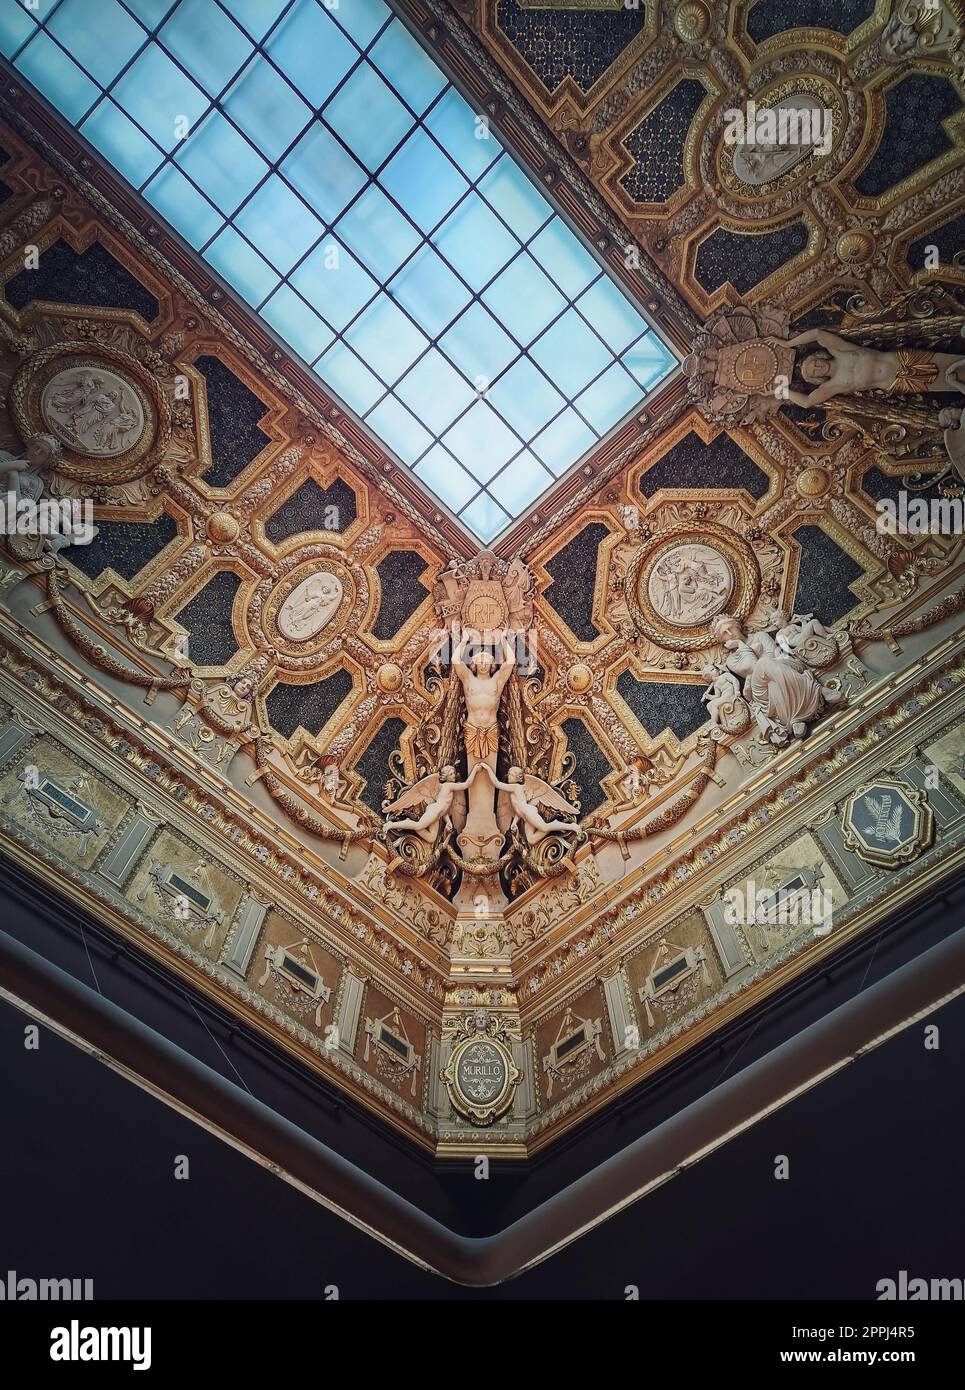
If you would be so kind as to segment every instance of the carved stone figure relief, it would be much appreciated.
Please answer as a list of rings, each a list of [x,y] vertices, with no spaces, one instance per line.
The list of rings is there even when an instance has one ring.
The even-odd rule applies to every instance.
[[[114,370],[72,367],[52,375],[42,392],[40,406],[44,423],[65,445],[92,458],[113,458],[125,452],[138,443],[145,426],[144,410],[140,400],[128,381]]]
[[[301,581],[287,597],[279,610],[277,621],[279,629],[285,636],[295,641],[305,641],[314,637],[324,629],[341,602],[343,591],[342,581],[337,576],[323,569]]]
[[[650,572],[648,583],[648,597],[658,615],[669,623],[685,627],[695,626],[707,621],[725,608],[733,591],[734,575],[730,564],[718,550],[703,544],[689,544],[676,547],[664,553]]]

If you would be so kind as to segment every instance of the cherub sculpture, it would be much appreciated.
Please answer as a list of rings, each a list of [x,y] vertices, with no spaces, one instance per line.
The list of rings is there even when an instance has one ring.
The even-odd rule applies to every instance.
[[[750,722],[749,708],[741,693],[741,684],[736,674],[727,668],[721,669],[709,665],[700,672],[712,683],[700,699],[707,705],[710,718],[718,737],[723,734],[740,734],[746,730]]]
[[[539,806],[575,817],[576,811],[559,792],[539,777],[526,773],[516,765],[508,770],[508,783],[501,782],[491,768],[482,764],[499,795],[496,815],[498,828],[505,834],[514,820],[521,822],[526,842],[532,849],[553,832],[582,833],[575,820],[546,820],[540,813]]]
[[[466,818],[465,798],[461,794],[467,790],[483,764],[477,763],[464,782],[456,782],[456,768],[450,764],[416,782],[383,810],[388,815],[419,807],[423,810],[418,817],[384,821],[384,832],[411,831],[428,844],[436,842],[441,826],[448,824],[458,831],[464,826]]]
[[[800,658],[808,666],[819,669],[832,663],[839,654],[837,638],[812,613],[789,615],[786,610],[777,609],[769,616],[766,630],[774,635],[777,647],[781,655]]]

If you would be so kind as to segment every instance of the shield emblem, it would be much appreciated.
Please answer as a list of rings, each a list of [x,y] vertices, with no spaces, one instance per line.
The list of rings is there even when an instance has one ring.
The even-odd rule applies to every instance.
[[[502,587],[497,581],[472,581],[468,586],[463,605],[463,626],[477,630],[482,634],[503,627],[508,614]]]
[[[750,396],[767,394],[772,390],[778,375],[784,375],[789,382],[793,368],[794,350],[782,344],[776,345],[759,338],[745,342],[726,346],[719,351],[717,378],[718,387],[729,388]]]

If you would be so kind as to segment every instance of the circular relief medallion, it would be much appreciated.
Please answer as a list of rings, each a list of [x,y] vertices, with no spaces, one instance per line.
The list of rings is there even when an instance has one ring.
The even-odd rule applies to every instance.
[[[457,1112],[477,1124],[488,1125],[508,1109],[522,1075],[504,1044],[491,1036],[473,1035],[457,1044],[442,1074],[453,1105]]]
[[[49,432],[65,447],[59,470],[67,477],[106,484],[130,481],[147,473],[162,456],[171,432],[170,410],[158,383],[134,357],[100,344],[94,352],[86,343],[68,342],[51,346],[26,359],[10,387],[9,406],[17,431],[23,439],[36,432]]]
[[[705,623],[725,609],[733,591],[734,575],[731,566],[719,550],[704,544],[683,544],[664,551],[650,570],[647,591],[651,605],[660,618],[675,626],[692,627]]]
[[[142,402],[130,383],[114,370],[72,367],[56,373],[47,383],[40,398],[40,411],[46,426],[66,446],[91,458],[114,458],[134,447],[143,435],[145,420]]]
[[[723,611],[743,619],[755,606],[760,590],[760,572],[753,551],[741,535],[720,524],[696,521],[680,523],[659,531],[638,549],[629,566],[625,597],[636,629],[658,645],[673,650],[696,650],[713,645],[709,624]]]

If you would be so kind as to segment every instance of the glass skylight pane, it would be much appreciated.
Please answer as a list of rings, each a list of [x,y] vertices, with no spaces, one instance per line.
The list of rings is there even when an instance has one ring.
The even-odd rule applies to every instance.
[[[254,194],[237,216],[236,224],[249,240],[258,246],[269,262],[283,274],[287,274],[295,264],[323,234],[324,228],[304,204],[277,175],[272,175]]]
[[[493,380],[519,353],[516,347],[484,307],[477,301],[462,315],[440,341],[440,346],[448,356],[475,385],[483,377],[484,385]]]
[[[598,265],[557,215],[534,239],[529,248],[534,258],[562,291],[572,299],[579,295],[601,272]]]
[[[388,287],[394,297],[425,329],[430,336],[437,337],[447,325],[451,323],[471,298],[471,293],[444,263],[430,245],[424,245],[390,282]]]
[[[211,112],[174,155],[178,164],[210,199],[229,216],[267,173],[269,168],[243,136],[219,113]]]
[[[458,512],[478,491],[478,485],[443,446],[436,444],[416,466],[415,472],[430,489],[454,512]]]
[[[417,115],[422,115],[430,103],[447,84],[446,78],[425,50],[411,35],[397,17],[392,22],[373,47],[369,55],[370,60]]]
[[[383,281],[390,278],[419,243],[419,234],[383,193],[372,184],[336,225],[335,229],[342,241],[351,247],[371,272]]]
[[[36,19],[38,23],[42,23],[49,18],[51,14],[57,7],[59,0],[30,0],[29,8],[31,13]],[[17,0],[17,3],[22,3],[22,0]]]
[[[647,330],[647,323],[609,279],[603,276],[575,302],[578,309],[613,351],[619,354],[635,339]]]
[[[362,417],[384,393],[385,388],[351,349],[341,342],[336,342],[326,353],[315,369],[317,373],[341,398],[347,405]]]
[[[465,508],[460,514],[465,523],[485,542],[492,540],[508,524],[510,517],[486,493],[480,493],[478,497]]]
[[[475,291],[479,291],[488,283],[519,249],[519,243],[475,193],[470,193],[446,220],[440,229],[433,235],[432,240],[440,252]]]
[[[38,31],[17,59],[16,68],[72,122],[77,123],[98,96],[98,87],[86,77],[72,60],[43,31]]]
[[[299,0],[272,34],[266,45],[269,55],[302,95],[316,108],[325,102],[346,74],[359,59],[359,53],[316,0]],[[346,5],[352,5],[356,0],[345,0]]]
[[[435,227],[468,189],[468,185],[450,161],[424,131],[416,130],[408,139],[382,172],[380,182],[426,234]]]
[[[225,279],[252,305],[259,305],[280,282],[277,274],[229,225],[216,239],[207,250],[206,257]]]
[[[428,345],[428,340],[383,293],[347,332],[346,339],[387,385],[391,385],[409,368]]]
[[[520,441],[485,401],[478,400],[442,438],[443,442],[470,473],[482,483],[486,483],[501,466],[520,449]]]
[[[618,364],[614,363],[603,375],[575,400],[574,404],[589,423],[602,437],[639,402],[640,398],[638,383]]]
[[[307,362],[311,363],[332,343],[334,336],[331,330],[308,306],[305,302],[286,285],[282,285],[263,307],[261,311],[263,316],[276,330]]]
[[[392,13],[381,0],[339,0],[338,7],[334,11],[341,25],[361,48],[365,48],[392,17]]]
[[[625,354],[621,360],[638,381],[644,390],[649,390],[674,367],[674,358],[667,348],[651,331]]]
[[[147,39],[146,31],[114,0],[66,0],[51,16],[49,30],[87,73],[103,86],[109,85]]]
[[[132,117],[166,152],[170,152],[185,136],[178,118],[182,117],[190,130],[210,105],[203,93],[154,43],[139,56],[113,89],[112,96]]]
[[[109,98],[104,98],[83,124],[80,132],[136,187],[140,187],[160,165],[163,155],[156,145],[134,125],[127,117]]]
[[[527,450],[506,467],[489,485],[489,490],[511,515],[517,516],[528,507],[530,503],[556,480]]]
[[[394,396],[388,396],[366,418],[366,422],[396,453],[405,463],[412,464],[432,443],[432,438],[411,412],[404,407]]]
[[[560,417],[549,424],[531,445],[533,451],[557,477],[564,472],[597,441],[597,437],[587,425],[583,423],[571,408],[567,408]]]
[[[524,346],[528,346],[543,329],[566,308],[567,302],[526,252],[512,262],[483,294],[482,299],[498,321]]]
[[[273,162],[292,144],[299,132],[307,126],[312,112],[287,82],[262,57],[256,57],[243,72],[222,103],[228,115],[252,140],[258,149]]]
[[[413,125],[412,117],[369,64],[362,64],[347,80],[325,108],[324,119],[368,169],[372,172],[381,164]]]
[[[246,63],[252,52],[251,42],[245,35],[212,0],[183,0],[159,33],[160,41],[168,51],[212,97],[219,94],[238,70]]]
[[[171,0],[126,0],[127,7],[142,20],[148,28],[153,29],[159,24],[171,8]],[[262,0],[254,0],[257,4]],[[248,0],[252,4],[252,0]]]
[[[530,439],[548,423],[565,405],[564,399],[528,358],[520,358],[486,394],[487,401],[523,438]]]
[[[37,10],[0,0],[0,50],[20,54],[19,67],[145,197],[347,406],[484,540],[490,539],[642,403],[677,361],[616,281],[555,211],[547,193],[526,174],[489,124],[452,86],[419,35],[381,0],[38,0]]]
[[[239,21],[255,41],[261,41],[286,7],[288,0],[231,0],[230,8],[233,17]],[[149,0],[149,3],[167,6],[171,0]]]
[[[436,349],[431,349],[396,386],[396,393],[415,414],[438,436],[476,399],[476,394],[455,369],[451,367]]]
[[[222,215],[203,197],[175,166],[168,163],[144,189],[144,196],[196,250],[207,243],[224,222]]]
[[[479,190],[490,206],[496,210],[522,242],[528,240],[552,217],[552,209],[542,194],[508,155],[504,155],[500,161],[479,183]]]
[[[450,88],[426,116],[426,124],[440,144],[446,149],[460,169],[471,179],[478,179],[501,153],[502,147],[491,131],[487,122],[478,116],[455,89]]]
[[[36,25],[31,15],[18,3],[0,5],[0,51],[6,57],[11,57],[36,30]]]
[[[325,222],[332,223],[364,184],[366,176],[361,167],[324,126],[316,122],[304,135],[281,166],[281,173]]]
[[[332,238],[327,238],[305,260],[292,275],[291,281],[300,294],[323,315],[336,331],[341,332],[378,291],[378,285],[348,251]]]
[[[532,346],[531,355],[560,389],[571,398],[587,385],[608,363],[610,355],[604,345],[573,310],[569,309]]]

